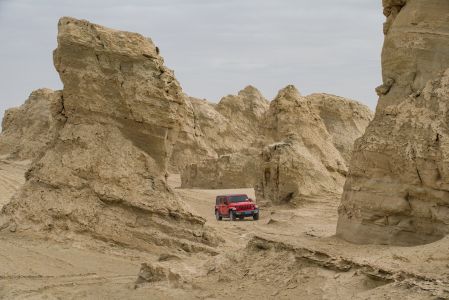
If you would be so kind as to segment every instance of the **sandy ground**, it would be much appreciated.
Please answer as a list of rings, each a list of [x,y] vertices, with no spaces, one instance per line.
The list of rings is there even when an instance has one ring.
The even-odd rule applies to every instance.
[[[260,221],[255,222],[250,220],[231,222],[226,219],[220,222],[216,221],[213,212],[215,195],[226,193],[246,193],[254,198],[253,189],[230,190],[185,190],[177,188],[180,183],[179,176],[170,176],[169,183],[191,208],[194,212],[206,218],[208,226],[214,228],[225,241],[217,250],[218,255],[190,254],[177,249],[165,249],[167,255],[158,255],[132,250],[93,240],[74,240],[69,237],[61,237],[61,241],[50,240],[42,236],[5,232],[0,233],[0,298],[5,299],[240,299],[412,299],[449,299],[449,239],[444,239],[434,244],[407,248],[380,246],[359,246],[350,244],[333,237],[337,216],[338,196],[321,199],[311,199],[303,206],[293,210],[286,208],[262,208]],[[10,162],[0,159],[0,207],[24,181],[27,162]],[[135,284],[142,263],[155,264],[180,275],[173,281]]]

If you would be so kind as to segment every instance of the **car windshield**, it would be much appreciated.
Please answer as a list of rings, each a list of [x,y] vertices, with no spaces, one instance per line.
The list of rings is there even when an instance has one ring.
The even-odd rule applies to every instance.
[[[237,196],[230,196],[229,199],[231,203],[245,202],[248,201],[248,197],[245,195],[241,195]]]

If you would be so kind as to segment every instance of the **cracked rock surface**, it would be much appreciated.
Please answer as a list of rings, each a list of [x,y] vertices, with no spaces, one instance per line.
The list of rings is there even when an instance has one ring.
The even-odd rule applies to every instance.
[[[24,104],[19,107],[6,110],[2,124],[2,131],[0,135],[0,155],[6,155],[9,159],[24,160],[31,160],[38,156],[47,146],[54,137],[57,130],[57,120],[53,117],[57,111],[62,111],[61,92],[48,89],[41,89],[33,91]]]
[[[54,63],[64,85],[61,95],[62,109],[53,111],[53,118],[58,120],[58,131],[43,155],[34,160],[30,169],[26,174],[26,183],[10,202],[2,210],[2,227],[13,227],[20,231],[30,230],[52,234],[57,237],[64,232],[86,235],[136,248],[147,249],[157,246],[176,246],[188,251],[211,251],[217,241],[204,226],[205,220],[189,212],[182,202],[167,185],[166,178],[168,161],[185,116],[186,104],[181,88],[172,71],[166,68],[152,41],[138,34],[113,30],[81,20],[66,17],[59,20],[58,28],[58,46],[54,53]]]
[[[407,1],[383,1],[388,25],[382,55],[382,66],[384,83],[383,88],[378,90],[380,97],[374,120],[368,127],[364,136],[356,142],[339,212],[337,234],[346,240],[357,243],[373,243],[403,245],[412,245],[428,243],[440,239],[449,232],[449,125],[448,118],[449,90],[449,2],[442,0],[411,0]]]

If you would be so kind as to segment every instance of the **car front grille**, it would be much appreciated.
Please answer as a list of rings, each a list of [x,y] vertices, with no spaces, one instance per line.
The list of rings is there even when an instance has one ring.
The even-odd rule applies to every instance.
[[[243,205],[241,206],[240,206],[236,209],[239,211],[250,210],[252,209],[252,205]]]

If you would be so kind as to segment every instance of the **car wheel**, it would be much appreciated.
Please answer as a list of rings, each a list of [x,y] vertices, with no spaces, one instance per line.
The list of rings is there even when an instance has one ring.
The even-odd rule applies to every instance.
[[[222,220],[222,216],[220,215],[218,211],[215,212],[216,219],[217,221],[221,221]]]
[[[257,213],[253,215],[253,220],[256,220],[254,221],[259,220],[259,213]]]
[[[230,221],[235,221],[236,219],[235,212],[234,211],[230,211]]]

